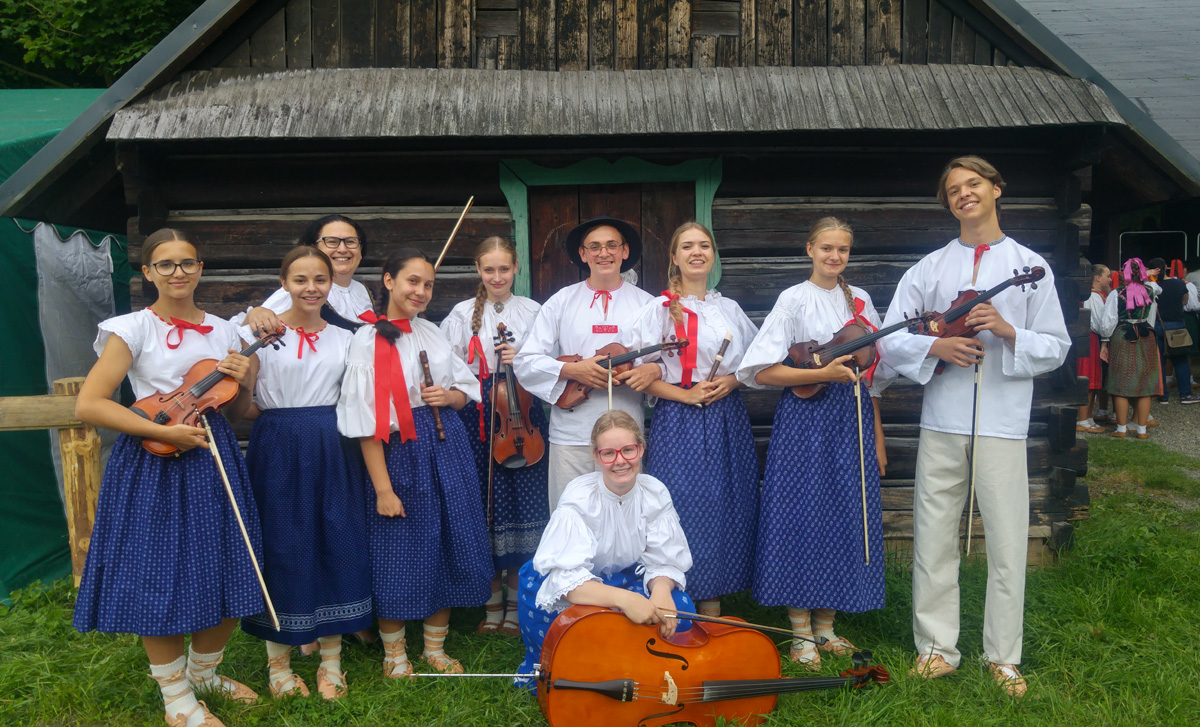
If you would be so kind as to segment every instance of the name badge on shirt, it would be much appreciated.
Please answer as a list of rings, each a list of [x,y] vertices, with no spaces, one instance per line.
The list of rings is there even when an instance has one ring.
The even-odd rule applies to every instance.
[[[618,333],[618,325],[594,324],[592,327],[593,334],[614,334]]]

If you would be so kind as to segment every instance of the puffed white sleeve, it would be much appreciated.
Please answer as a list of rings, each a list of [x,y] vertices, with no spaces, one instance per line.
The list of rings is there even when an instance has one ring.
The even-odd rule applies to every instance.
[[[1002,370],[1006,376],[1031,378],[1058,368],[1066,359],[1071,343],[1066,327],[1060,303],[1055,289],[1053,273],[1046,264],[1046,276],[1037,289],[1032,291],[1023,327],[1011,322],[1017,330],[1013,346],[1002,344]]]
[[[634,350],[662,343],[664,324],[664,315],[668,310],[662,306],[662,298],[655,298],[640,309],[628,329],[627,340],[626,344],[629,349]],[[636,365],[658,362],[661,357],[661,350],[642,357],[635,361]]]
[[[93,347],[97,355],[102,354],[110,336],[115,335],[124,341],[136,358],[137,353],[142,349],[147,331],[147,327],[143,325],[138,325],[138,320],[131,315],[122,315],[102,321],[98,326],[98,332]]]
[[[541,609],[552,612],[560,611],[571,604],[563,598],[584,583],[593,580],[599,580],[592,571],[594,555],[598,546],[594,533],[586,525],[577,511],[569,507],[559,507],[552,513],[533,559],[533,569],[546,576],[536,596],[536,605]]]
[[[1186,282],[1188,301],[1184,306],[1184,310],[1189,312],[1196,311],[1200,311],[1200,296],[1195,285],[1191,282]]]
[[[459,307],[455,306],[439,325],[440,330],[449,344],[451,349],[455,355],[465,361],[468,355],[468,348],[470,337],[469,323]]]
[[[922,385],[930,382],[939,360],[928,355],[935,341],[934,337],[917,334],[901,329],[880,340],[877,347],[882,358],[894,372]],[[906,271],[897,287],[883,322],[885,328],[905,320],[905,311],[921,311],[926,307],[923,300],[924,285],[919,279],[919,264]]]
[[[528,337],[521,346],[514,360],[514,372],[524,388],[538,398],[548,402],[556,402],[566,388],[568,382],[559,378],[564,363],[556,360],[560,354],[558,345],[561,307],[560,293],[550,298],[538,313]]]
[[[647,532],[647,541],[645,550],[639,559],[639,563],[645,589],[649,593],[651,580],[660,576],[666,576],[675,582],[679,590],[686,590],[686,573],[693,565],[690,549],[684,532],[673,504],[667,495],[665,500],[651,515],[646,524]],[[667,490],[662,486],[664,494]]]
[[[375,400],[374,385],[375,381],[374,362],[375,330],[370,326],[365,326],[354,335],[347,354],[347,363],[343,378],[341,392],[337,406],[338,431],[344,436],[354,438],[372,436],[375,432]]]
[[[463,358],[454,354],[449,355],[451,370],[451,382],[449,388],[457,389],[466,395],[473,402],[478,403],[482,401],[480,389],[480,383]]]
[[[1112,291],[1106,298],[1104,304],[1092,324],[1092,328],[1102,339],[1107,339],[1112,336],[1117,326],[1119,318],[1118,306],[1120,297],[1116,291]]]
[[[764,321],[762,328],[758,330],[743,356],[736,373],[738,380],[749,387],[758,389],[775,388],[759,384],[756,380],[757,374],[763,370],[784,361],[792,342],[792,318],[796,313],[792,306],[781,296]]]
[[[727,314],[727,319],[734,328],[737,339],[741,341],[745,341],[747,345],[756,338],[759,332],[758,328],[740,306],[737,302],[727,299],[732,304],[728,307]]]

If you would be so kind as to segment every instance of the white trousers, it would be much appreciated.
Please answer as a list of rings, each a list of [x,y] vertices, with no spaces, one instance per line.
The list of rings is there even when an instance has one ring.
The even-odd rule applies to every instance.
[[[970,437],[921,429],[916,467],[914,503],[913,624],[915,647],[920,654],[940,654],[951,666],[958,666],[962,658],[957,646],[960,617],[959,568],[960,524],[968,492]],[[988,569],[983,634],[984,657],[990,662],[1016,665],[1022,660],[1023,612],[1029,519],[1029,498],[1026,441],[979,436],[976,445],[978,459],[975,476],[976,503],[983,519]]]
[[[550,513],[554,511],[563,492],[568,484],[579,476],[596,471],[596,467],[590,445],[561,445],[549,443],[549,452],[548,491]]]

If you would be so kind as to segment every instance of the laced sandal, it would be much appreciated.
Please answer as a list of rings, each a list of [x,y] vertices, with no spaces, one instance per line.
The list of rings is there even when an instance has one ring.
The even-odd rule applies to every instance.
[[[1008,695],[1014,698],[1022,698],[1027,690],[1028,684],[1015,665],[989,663],[989,669],[993,678]]]
[[[226,727],[223,722],[216,717],[208,710],[205,702],[201,700],[197,702],[197,706],[185,714],[172,715],[168,714],[164,715],[165,721],[169,727],[186,727],[188,719],[197,709],[201,710],[204,716],[204,720],[199,727]]]
[[[340,698],[346,696],[348,689],[344,674],[331,672],[323,667],[319,667],[316,676],[316,682],[318,693],[326,700],[331,700]],[[335,683],[335,679],[341,681],[341,684]]]
[[[230,699],[244,703],[252,703],[257,701],[259,695],[247,686],[231,678],[221,674],[216,673],[212,676],[220,682],[220,686],[216,688],[208,687],[203,687],[199,689],[219,690]],[[221,663],[222,659],[210,660],[197,659],[194,655],[190,658],[204,670],[214,669]],[[193,684],[193,688],[197,689],[196,682],[205,682],[194,671],[188,668],[188,680]]]
[[[295,696],[306,697],[310,695],[309,689],[303,679],[294,672],[283,680],[276,681],[271,677],[284,670],[290,669],[290,654],[281,656],[268,658],[269,670],[269,679],[268,684],[270,692],[273,698],[278,699]]]
[[[843,637],[834,635],[834,637],[828,638],[824,644],[820,644],[817,648],[822,652],[837,656],[849,655],[854,653],[857,649],[854,644]]]
[[[479,634],[491,634],[500,631],[503,627],[503,621],[489,619],[494,614],[503,614],[504,610],[504,606],[503,602],[485,604],[485,610],[487,615],[478,625],[476,631]]]
[[[391,643],[382,639],[385,656],[383,664],[383,673],[386,678],[397,679],[406,678],[415,679],[415,674],[412,664],[407,658],[406,639],[401,638]],[[401,671],[396,670],[402,666]]]
[[[954,673],[958,669],[948,663],[940,654],[924,654],[919,656],[913,669],[909,671],[909,676],[914,676],[926,679],[934,679]]]
[[[421,659],[433,669],[440,673],[448,673],[459,674],[464,673],[464,669],[460,661],[449,656],[445,652],[437,653],[423,652]]]
[[[806,641],[799,644],[793,644],[789,652],[789,659],[793,662],[814,671],[820,670],[821,658],[816,645]]]
[[[518,620],[516,615],[510,616],[506,614],[504,619],[497,630],[498,634],[508,637],[520,637],[520,630]]]

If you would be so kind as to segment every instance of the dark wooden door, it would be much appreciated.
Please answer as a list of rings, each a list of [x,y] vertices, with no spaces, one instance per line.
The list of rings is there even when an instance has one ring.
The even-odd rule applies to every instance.
[[[638,274],[638,286],[655,295],[665,288],[670,236],[678,225],[695,217],[695,186],[693,182],[667,182],[630,184],[543,186],[529,188],[531,281],[532,297],[541,303],[562,287],[584,280],[586,274],[570,262],[563,248],[563,241],[567,233],[581,222],[603,214],[623,219],[634,225],[642,235],[643,253],[641,261],[633,268]]]

